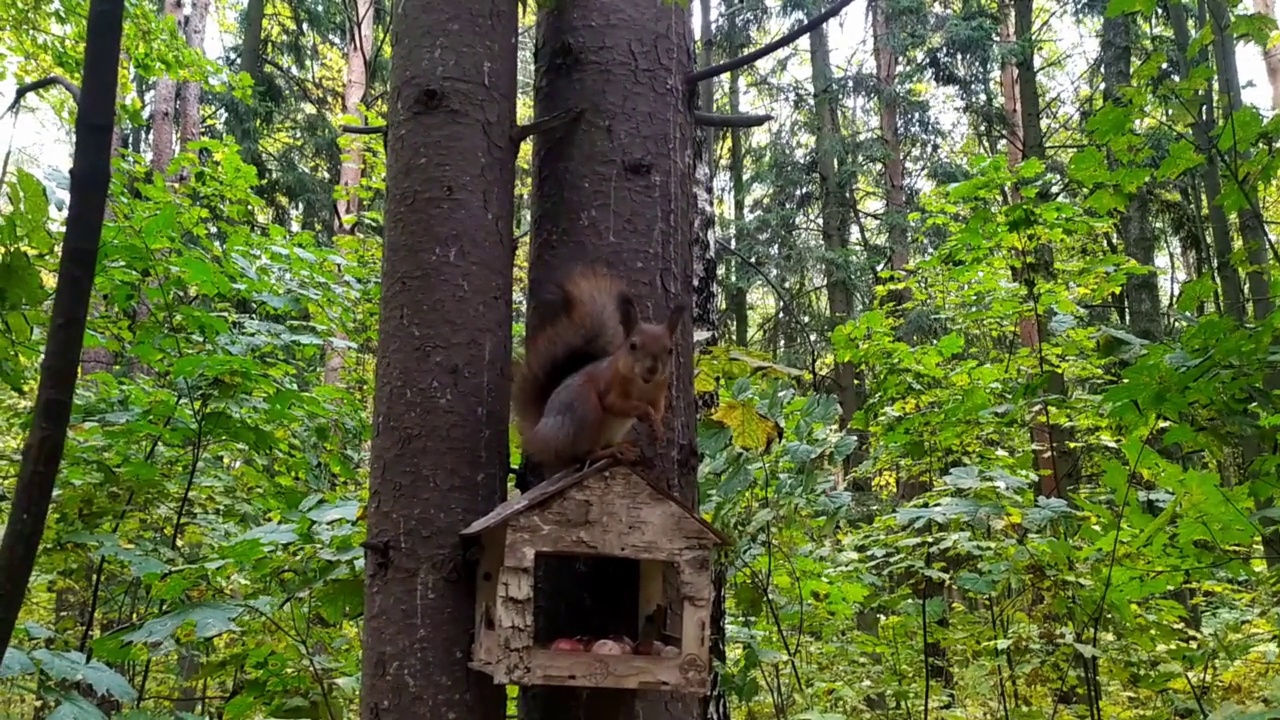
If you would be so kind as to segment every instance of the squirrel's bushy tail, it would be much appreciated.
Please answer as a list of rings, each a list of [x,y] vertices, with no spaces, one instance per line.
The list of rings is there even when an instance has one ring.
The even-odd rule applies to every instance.
[[[512,400],[519,432],[523,438],[539,423],[550,397],[557,387],[576,372],[596,361],[611,355],[626,341],[628,320],[635,307],[623,283],[597,267],[587,266],[575,269],[552,290],[558,295],[556,314],[538,333],[527,336],[525,359],[516,368]]]

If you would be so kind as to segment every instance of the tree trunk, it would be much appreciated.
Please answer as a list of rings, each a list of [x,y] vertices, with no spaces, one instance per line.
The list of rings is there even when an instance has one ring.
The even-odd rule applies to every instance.
[[[261,50],[265,12],[265,0],[247,0],[245,15],[245,30],[242,42],[240,61],[240,70],[248,74],[253,81],[255,89],[261,87],[261,77],[262,65]]]
[[[201,83],[188,81],[181,84],[178,97],[178,119],[179,147],[184,151],[188,143],[199,139],[201,117],[200,113],[201,93]],[[207,19],[211,9],[212,0],[193,0],[192,11],[185,24],[185,34],[188,46],[201,53],[203,51]]]
[[[734,249],[743,254],[745,243],[742,229],[745,222],[745,135],[750,131],[742,128],[731,128],[730,133],[730,173],[733,214],[733,226],[732,241]],[[745,348],[749,342],[749,319],[747,301],[748,269],[742,257],[735,257],[732,265],[734,269],[729,296],[729,313],[733,320],[735,345]],[[742,0],[736,0],[737,8],[729,14],[728,55],[737,56],[741,51],[744,44],[739,19]],[[729,73],[729,113],[736,114],[741,113],[741,71],[735,70]]]
[[[355,15],[352,19],[353,25],[348,28],[346,66],[343,102],[343,115],[357,124],[363,124],[363,115],[360,108],[367,93],[369,65],[373,51],[374,0],[355,0]],[[362,180],[362,137],[356,136],[348,138],[349,145],[343,154],[338,179],[339,192],[335,204],[334,235],[348,234],[353,231],[353,223],[359,211],[358,191]],[[327,385],[337,385],[345,365],[345,352],[342,347],[327,343],[323,382]],[[343,329],[337,328],[334,334],[340,343],[348,339]]]
[[[1254,322],[1265,323],[1276,308],[1270,292],[1271,275],[1266,231],[1258,202],[1258,194],[1253,182],[1233,174],[1230,181],[1239,187],[1247,203],[1238,213],[1237,217],[1249,267],[1246,276]],[[1230,10],[1223,0],[1207,0],[1207,8],[1213,24],[1213,45],[1218,68],[1218,82],[1226,113],[1226,122],[1233,122],[1233,115],[1243,109],[1243,104],[1235,51],[1235,37],[1232,31]],[[1262,530],[1262,543],[1268,567],[1272,569],[1280,567],[1280,519],[1265,515],[1258,520]],[[1274,446],[1274,431],[1261,427],[1243,446],[1242,460],[1246,468],[1256,467],[1254,461],[1263,453],[1262,448]],[[1263,388],[1272,395],[1280,388],[1280,373],[1272,371],[1263,375]],[[1229,150],[1239,163],[1249,162],[1252,150],[1234,145]],[[1258,502],[1259,510],[1268,510],[1275,504],[1272,496],[1266,493]],[[1276,472],[1272,470],[1267,486],[1273,486]]]
[[[152,98],[152,152],[151,167],[156,173],[164,174],[174,156],[176,81],[165,74],[158,79]],[[181,0],[164,0],[163,11],[166,18],[173,18],[181,32],[184,27]]]
[[[1233,241],[1228,220],[1219,200],[1221,193],[1221,181],[1220,166],[1217,155],[1212,149],[1215,124],[1211,89],[1207,87],[1192,109],[1195,119],[1192,124],[1193,140],[1205,159],[1201,174],[1213,247],[1214,262],[1224,313],[1239,322],[1244,322],[1246,312],[1240,275],[1231,258]],[[1191,38],[1188,18],[1182,0],[1168,0],[1167,9],[1175,40],[1176,53],[1182,80],[1190,80],[1193,65],[1189,55]],[[1194,67],[1201,67],[1208,63],[1207,52],[1203,46],[1196,53]],[[1203,27],[1203,3],[1197,10]]]
[[[575,106],[584,112],[569,130],[535,135],[533,151],[532,222],[529,275],[532,288],[581,263],[599,263],[628,282],[635,293],[642,316],[661,318],[676,301],[690,302],[694,270],[690,250],[694,208],[692,115],[682,78],[692,69],[692,26],[684,6],[652,0],[570,0],[546,4],[539,10],[534,115],[542,118]],[[593,627],[634,627],[637,579],[633,573],[622,582],[611,570],[624,563],[579,560],[538,570],[535,621],[539,633],[552,637]],[[697,454],[692,379],[691,324],[685,322],[677,335],[666,438],[656,449],[648,429],[640,430],[647,474],[695,508]],[[521,692],[522,718],[537,720],[637,718],[693,718],[699,713],[699,698],[679,694],[538,687]],[[550,311],[533,291],[528,324],[535,333]]]
[[[1021,106],[1016,59],[1007,55],[1001,62],[1001,87],[1006,127],[1006,148],[1009,165],[1014,166],[1021,162],[1023,155],[1023,138],[1021,114]],[[1014,29],[1014,16],[1011,0],[1001,0],[998,7],[1000,18],[999,32],[1001,44],[1008,48],[1018,41]],[[1013,191],[1017,200],[1017,187]]]
[[[64,449],[72,407],[110,181],[112,146],[124,6],[123,0],[89,0],[81,95],[77,112],[68,209],[54,297],[31,425],[24,447],[11,508],[0,545],[0,658],[7,651],[36,559]]]
[[[1263,49],[1264,64],[1272,92],[1272,108],[1280,111],[1280,47],[1268,47]],[[1254,11],[1270,18],[1276,18],[1274,0],[1253,0]]]
[[[514,197],[517,5],[509,2],[460,3],[437,0],[400,6],[394,15],[387,145],[387,205],[368,521],[361,705],[364,720],[410,720],[457,717],[499,720],[505,715],[505,690],[468,668],[474,611],[474,586],[456,533],[501,501],[507,477]]]
[[[1124,291],[1124,305],[1128,312],[1128,325],[1137,336],[1156,341],[1163,333],[1157,274],[1154,267],[1157,238],[1150,222],[1150,190],[1144,185],[1136,191],[1130,199],[1120,222],[1119,232],[1127,256],[1151,271],[1146,273],[1127,277]],[[1103,19],[1100,41],[1104,87],[1103,95],[1106,102],[1113,105],[1127,104],[1120,91],[1131,85],[1133,17],[1130,13]],[[1113,169],[1118,165],[1113,153],[1109,152]]]

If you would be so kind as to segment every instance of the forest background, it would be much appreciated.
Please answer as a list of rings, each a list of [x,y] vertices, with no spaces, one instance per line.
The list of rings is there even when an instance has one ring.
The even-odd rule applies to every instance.
[[[712,221],[701,255],[712,312],[697,327],[701,510],[736,539],[724,574],[723,659],[707,717],[820,719],[855,718],[1280,718],[1278,354],[1273,284],[1280,57],[1267,49],[1279,36],[1269,0],[1234,7],[1222,1],[868,0],[778,54],[702,85],[717,112],[761,115],[749,127],[701,129]],[[0,668],[2,717],[346,717],[359,705],[369,438],[386,185],[381,126],[388,97],[389,5],[372,0],[248,1],[128,3],[111,193],[73,423],[48,529],[18,633]],[[38,372],[68,185],[72,100],[55,87],[27,97],[6,123],[0,255],[0,505],[7,511]],[[4,92],[50,74],[77,78],[83,54],[85,2],[0,1]],[[701,2],[692,7],[703,67],[761,44],[821,9],[805,0]],[[525,142],[516,163],[515,347],[523,337],[532,158]],[[535,11],[520,16],[519,121],[532,121]]]

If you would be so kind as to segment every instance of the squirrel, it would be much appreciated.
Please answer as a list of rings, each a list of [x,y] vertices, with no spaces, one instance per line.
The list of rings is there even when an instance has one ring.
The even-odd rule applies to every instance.
[[[549,477],[565,470],[609,458],[632,463],[640,456],[634,442],[621,442],[638,418],[647,422],[660,442],[664,436],[662,425],[671,370],[675,334],[688,307],[682,303],[673,307],[665,323],[641,323],[634,298],[621,281],[596,267],[580,267],[552,287],[556,308],[554,317],[544,327],[527,338],[525,360],[517,369],[513,391],[514,408],[523,451]]]

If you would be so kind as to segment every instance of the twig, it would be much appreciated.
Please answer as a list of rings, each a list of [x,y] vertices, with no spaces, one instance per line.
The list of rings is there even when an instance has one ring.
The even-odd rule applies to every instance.
[[[686,86],[694,85],[704,80],[719,76],[746,66],[759,60],[794,42],[806,34],[812,31],[839,13],[848,6],[852,4],[853,0],[837,0],[833,5],[780,38],[746,54],[709,67],[698,70],[684,77]]]
[[[70,95],[78,106],[80,102],[80,91],[77,85],[64,77],[56,74],[17,87],[14,98],[5,111],[4,115],[14,110],[25,95],[56,84],[62,86]]]
[[[695,124],[705,127],[734,128],[742,128],[759,127],[773,120],[773,116],[769,114],[758,115],[740,114],[733,115],[712,113],[703,111],[694,111],[693,115]]]
[[[536,120],[524,125],[518,125],[513,134],[513,138],[518,144],[533,135],[553,129],[578,118],[583,112],[582,108],[571,108]]]

